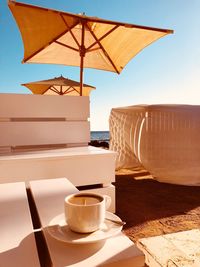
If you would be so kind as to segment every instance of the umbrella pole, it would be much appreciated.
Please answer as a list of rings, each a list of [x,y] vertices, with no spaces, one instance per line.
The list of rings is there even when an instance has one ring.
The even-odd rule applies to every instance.
[[[80,67],[80,96],[82,96],[83,81],[83,61],[84,61],[83,57],[81,57],[81,61],[80,64],[81,62]]]
[[[83,20],[81,21],[82,25],[82,34],[81,39],[80,54],[80,96],[82,96],[83,80],[83,75],[84,59],[86,50],[84,45],[85,31],[85,20]]]

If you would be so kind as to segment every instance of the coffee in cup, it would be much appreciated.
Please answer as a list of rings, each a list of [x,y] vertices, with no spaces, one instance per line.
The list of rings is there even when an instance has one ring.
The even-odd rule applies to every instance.
[[[82,193],[78,193],[70,195],[65,198],[65,218],[68,225],[71,230],[80,233],[90,233],[95,231],[99,229],[101,224],[104,222],[105,218],[106,209],[110,206],[111,202],[110,196],[93,193]]]

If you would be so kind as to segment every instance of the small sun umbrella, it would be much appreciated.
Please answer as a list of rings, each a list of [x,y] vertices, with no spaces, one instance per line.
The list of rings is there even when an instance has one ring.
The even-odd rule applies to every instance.
[[[75,95],[80,95],[80,83],[69,79],[62,76],[51,79],[26,83],[21,85],[25,86],[33,92],[31,93],[38,94],[49,94],[68,95],[72,95],[77,96]],[[83,88],[82,95],[85,96],[89,96],[91,90],[95,89],[95,87],[85,84],[83,84]]]
[[[36,63],[59,64],[71,66],[80,66],[80,95],[82,95],[83,79],[83,68],[92,68],[115,72],[119,74],[130,60],[143,49],[160,38],[168,34],[173,32],[172,30],[149,27],[100,19],[96,17],[90,17],[83,15],[77,15],[69,13],[21,3],[9,0],[8,5],[17,23],[23,39],[24,47],[24,57],[23,62],[30,63]]]

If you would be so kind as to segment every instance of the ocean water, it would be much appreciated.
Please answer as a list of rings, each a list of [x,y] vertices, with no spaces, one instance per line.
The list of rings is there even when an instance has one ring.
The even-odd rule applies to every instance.
[[[109,141],[109,131],[92,131],[90,132],[91,140]]]

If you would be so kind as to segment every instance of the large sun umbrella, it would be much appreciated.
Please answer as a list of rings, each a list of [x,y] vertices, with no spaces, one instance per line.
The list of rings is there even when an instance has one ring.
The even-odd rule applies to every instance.
[[[69,79],[62,76],[46,80],[31,82],[23,84],[21,85],[25,86],[33,92],[31,93],[38,94],[49,94],[68,95],[72,95],[77,96],[75,95],[80,95],[80,83]],[[83,88],[82,95],[85,96],[89,96],[91,90],[95,89],[95,87],[85,84],[83,84]]]
[[[144,48],[158,39],[168,34],[173,32],[172,30],[149,27],[100,19],[96,17],[88,17],[84,15],[77,15],[61,11],[58,11],[13,1],[9,1],[8,4],[11,11],[16,20],[21,33],[24,45],[24,57],[23,62],[34,63],[60,64],[74,66],[80,66],[80,95],[82,95],[83,79],[83,68],[92,68],[115,72],[119,74],[127,63]]]

